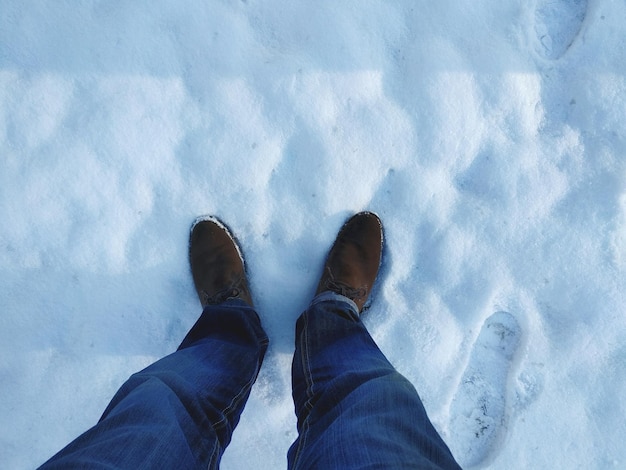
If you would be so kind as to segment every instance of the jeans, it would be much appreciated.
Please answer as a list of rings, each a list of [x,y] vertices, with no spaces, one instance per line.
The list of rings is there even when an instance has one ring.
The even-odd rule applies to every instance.
[[[115,395],[97,425],[84,433],[44,464],[41,468],[126,468],[130,469],[153,468],[173,469],[216,468],[238,422],[266,352],[268,341],[255,310],[240,300],[229,300],[218,306],[207,306],[176,352],[131,376]],[[299,436],[288,452],[288,468],[350,469],[355,468],[459,468],[447,447],[430,422],[414,387],[392,367],[372,339],[360,319],[356,306],[350,299],[330,292],[317,296],[296,323],[296,348],[292,366],[293,393]]]

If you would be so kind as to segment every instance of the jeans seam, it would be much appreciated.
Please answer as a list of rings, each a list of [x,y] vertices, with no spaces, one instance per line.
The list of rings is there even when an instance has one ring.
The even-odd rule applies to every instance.
[[[250,379],[233,398],[229,404],[225,408],[221,410],[223,418],[221,419],[213,425],[214,429],[219,429],[226,425],[230,417],[237,406],[244,398],[246,393],[250,391],[255,382],[261,367],[261,353],[259,353],[259,358],[255,370]],[[256,339],[260,349],[262,349],[269,344],[269,340],[263,331],[259,321],[258,327],[261,329],[262,333],[258,332],[255,324],[251,327],[255,330]],[[258,313],[256,317],[257,322],[259,320]]]
[[[215,439],[215,444],[214,444],[212,452],[210,453],[210,457],[209,462],[207,466],[207,469],[215,469],[219,468],[219,464],[220,446],[219,439]]]
[[[257,377],[260,370],[260,365],[257,361],[257,365],[253,374],[249,381],[245,384],[226,407],[222,410],[223,418],[214,424],[214,428],[218,429],[224,426],[228,421],[228,419],[232,414],[234,410],[237,406],[244,398],[246,393],[251,390],[252,387],[255,382]]]
[[[303,421],[302,428],[297,450],[294,459],[294,468],[297,468],[301,453],[306,444],[309,428],[309,413],[311,409],[310,401],[314,394],[313,390],[314,384],[313,375],[310,369],[308,342],[308,311],[303,314],[304,323],[300,339],[300,344],[302,353],[302,357],[301,357],[304,375],[306,381],[307,387],[306,389],[307,399],[303,406],[307,409],[307,418]]]
[[[251,389],[252,385],[254,382],[254,377],[244,385],[227,406],[223,409],[221,411],[223,418],[221,419],[212,426],[217,429],[218,429],[224,426],[228,421],[228,419],[232,414],[236,406],[241,400],[247,391]]]
[[[310,356],[308,336],[308,312],[305,318],[305,326],[302,337],[303,343],[303,367],[305,374],[305,378],[307,382],[307,401],[305,405],[310,411],[310,400],[314,395],[314,383],[313,374],[310,367],[311,362],[310,360]]]

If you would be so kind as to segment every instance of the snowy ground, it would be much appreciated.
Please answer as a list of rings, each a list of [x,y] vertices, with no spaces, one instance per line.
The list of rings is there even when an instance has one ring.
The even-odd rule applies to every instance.
[[[114,392],[131,373],[174,350],[200,312],[185,258],[190,225],[198,215],[215,214],[228,223],[239,239],[248,262],[254,298],[273,344],[222,468],[286,468],[286,450],[296,436],[289,373],[295,319],[311,298],[327,251],[344,219],[357,210],[376,210],[386,227],[384,266],[366,324],[391,362],[415,384],[433,421],[463,466],[483,468],[624,468],[626,464],[626,314],[624,306],[626,266],[626,5],[622,0],[353,1],[197,0],[171,2],[0,0],[0,417],[0,467],[10,469],[32,469],[96,422]]]

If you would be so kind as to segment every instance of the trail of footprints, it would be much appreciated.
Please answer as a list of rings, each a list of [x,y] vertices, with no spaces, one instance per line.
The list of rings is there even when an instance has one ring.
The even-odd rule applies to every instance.
[[[502,436],[506,423],[506,403],[508,376],[514,356],[520,342],[521,330],[516,318],[508,312],[501,311],[495,313],[486,319],[472,349],[469,360],[451,404],[449,429],[449,442],[456,459],[465,469],[484,464],[492,454]],[[536,50],[539,55],[550,60],[557,60],[563,56],[576,40],[580,32],[587,13],[588,0],[537,0],[534,13],[534,32],[537,38]],[[539,385],[530,380],[528,384],[529,392],[527,399],[531,399]]]

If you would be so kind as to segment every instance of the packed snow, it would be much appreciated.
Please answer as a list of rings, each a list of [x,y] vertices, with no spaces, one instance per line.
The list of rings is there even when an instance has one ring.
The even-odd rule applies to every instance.
[[[234,231],[246,258],[253,296],[272,345],[221,468],[285,469],[287,449],[297,434],[289,381],[296,318],[312,298],[326,254],[344,220],[359,210],[376,211],[385,225],[385,252],[380,276],[364,320],[385,355],[416,387],[433,422],[465,468],[626,468],[626,118],[626,3],[616,0],[352,1],[196,0],[165,2],[1,0],[0,5],[0,391],[0,467],[10,469],[34,468],[96,422],[113,394],[129,375],[174,350],[200,313],[187,261],[188,231],[197,216],[216,215]]]

